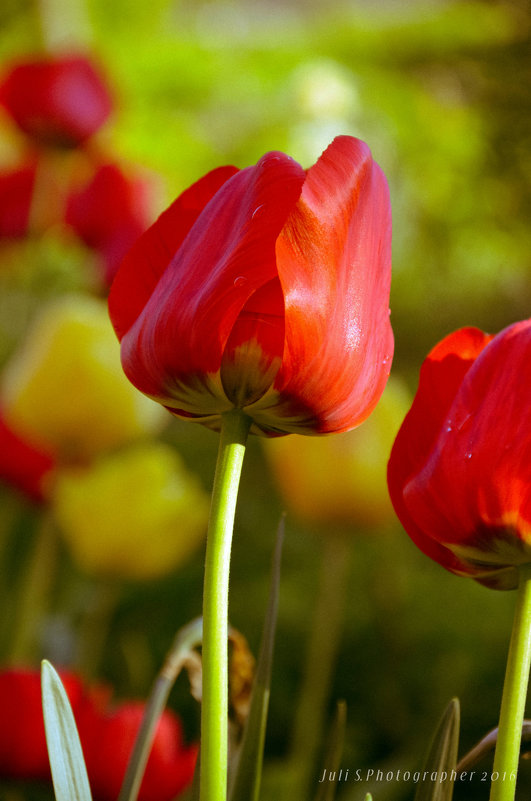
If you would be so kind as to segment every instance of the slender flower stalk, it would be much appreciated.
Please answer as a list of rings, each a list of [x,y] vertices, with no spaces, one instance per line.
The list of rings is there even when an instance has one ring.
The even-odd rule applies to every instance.
[[[515,794],[522,728],[531,661],[531,564],[520,567],[520,578],[512,633],[509,650],[503,693],[491,788],[490,801],[513,801]]]
[[[201,734],[200,801],[224,801],[227,793],[228,687],[228,592],[230,557],[234,518],[238,488],[247,437],[251,421],[241,410],[234,409],[223,414],[219,449],[213,488],[211,510],[207,540],[203,602],[203,677]]]

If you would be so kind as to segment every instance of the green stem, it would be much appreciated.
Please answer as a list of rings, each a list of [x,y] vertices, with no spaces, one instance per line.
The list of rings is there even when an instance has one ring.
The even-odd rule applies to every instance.
[[[223,415],[220,442],[213,489],[207,541],[203,601],[203,646],[202,650],[203,670],[201,732],[200,801],[225,801],[227,792],[228,688],[228,591],[230,556],[234,518],[238,488],[247,437],[251,421],[241,410],[233,410]]]
[[[513,801],[515,794],[522,728],[531,660],[531,564],[521,566],[516,606],[504,684],[496,749],[493,770],[493,778],[491,788],[490,801]]]

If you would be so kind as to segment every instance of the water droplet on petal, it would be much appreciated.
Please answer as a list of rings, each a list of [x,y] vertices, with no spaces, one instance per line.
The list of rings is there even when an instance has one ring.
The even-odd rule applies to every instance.
[[[254,210],[251,216],[251,219],[253,219],[257,214],[264,206],[264,204],[261,204]]]
[[[472,413],[469,413],[458,423],[457,428],[458,431],[461,431],[462,429],[468,422],[472,417]]]
[[[467,452],[465,455],[466,460],[467,459],[471,459],[472,458],[472,454],[471,452]]]
[[[235,278],[233,283],[235,287],[243,287],[247,283],[247,279],[243,276],[239,276]]]

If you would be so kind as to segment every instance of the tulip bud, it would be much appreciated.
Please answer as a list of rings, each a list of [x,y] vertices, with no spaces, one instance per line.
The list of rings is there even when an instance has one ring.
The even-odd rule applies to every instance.
[[[202,542],[206,533],[209,508],[208,498],[196,477],[187,470],[173,448],[161,443],[134,446],[101,459],[86,469],[65,470],[58,477],[52,501],[52,507],[60,526],[65,541],[74,559],[87,573],[135,579],[149,579],[168,573],[188,557]]]
[[[386,465],[394,438],[410,403],[409,391],[401,380],[392,375],[374,412],[361,426],[351,431],[330,437],[292,437],[264,440],[266,455],[270,463],[280,492],[288,507],[304,521],[320,524],[333,524],[346,526],[375,527],[387,522],[394,514],[388,493],[386,479]]]
[[[105,304],[97,300],[80,296],[67,296],[48,305],[33,326],[22,349],[14,355],[5,372],[3,390],[5,420],[36,445],[53,454],[64,463],[90,460],[103,451],[119,446],[159,427],[163,418],[156,406],[140,396],[124,378],[120,365],[119,350],[107,316]]]
[[[239,408],[252,420],[250,432],[272,437],[284,433],[324,434],[350,430],[365,420],[376,406],[389,375],[394,343],[389,317],[389,297],[391,266],[391,213],[387,183],[367,146],[354,137],[337,137],[308,171],[280,151],[265,154],[253,168],[225,167],[212,171],[184,192],[143,235],[124,258],[109,294],[109,312],[121,344],[122,367],[130,380],[140,390],[179,417],[219,429],[224,413]]]

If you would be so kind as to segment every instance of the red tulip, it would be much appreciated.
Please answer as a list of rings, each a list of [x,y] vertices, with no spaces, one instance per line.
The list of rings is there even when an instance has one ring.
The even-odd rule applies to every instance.
[[[0,727],[0,777],[33,780],[45,780],[50,778],[50,769],[44,727],[41,697],[41,681],[39,671],[27,669],[8,669],[0,672],[0,704],[2,723]],[[81,702],[83,694],[82,684],[75,675],[62,673],[61,678],[74,710]]]
[[[117,165],[109,163],[98,167],[89,183],[69,197],[66,212],[66,222],[73,227],[76,233],[88,247],[100,252],[104,262],[104,279],[106,284],[110,284],[126,252],[147,228],[150,222],[149,197],[149,188],[145,181],[126,175]]]
[[[131,382],[140,390],[169,408],[173,414],[217,429],[222,412],[241,407],[252,420],[255,433],[325,433],[352,429],[369,415],[384,389],[394,348],[388,308],[390,277],[390,202],[385,178],[364,143],[351,137],[338,137],[308,171],[283,153],[267,153],[255,166],[240,170],[227,166],[211,172],[183,193],[127,253],[110,293],[110,314],[122,346],[122,365]]]
[[[106,120],[111,110],[111,100],[103,79],[90,61],[82,56],[50,57],[37,60],[30,60],[14,65],[7,74],[0,86],[0,100],[19,127],[38,143],[61,147],[77,147],[96,132]]]
[[[33,501],[42,502],[46,499],[47,490],[55,465],[55,461],[52,455],[38,448],[8,425],[0,412],[0,480],[21,491]]]
[[[510,326],[494,337],[472,328],[461,329],[447,337],[434,348],[422,366],[417,394],[395,441],[388,467],[389,490],[396,511],[407,532],[422,551],[454,573],[471,576],[487,586],[503,589],[518,585],[518,566],[531,560],[531,405],[530,401],[531,319]]]
[[[30,212],[36,173],[36,164],[30,164],[11,170],[0,173],[0,238],[23,238],[28,232]]]
[[[88,738],[81,727],[81,737],[84,747],[88,774],[95,801],[114,801],[118,796],[144,711],[144,702],[125,702],[92,724]],[[139,801],[170,801],[192,782],[197,754],[197,746],[184,747],[179,719],[170,710],[165,710],[157,726],[152,748],[139,793]]]

